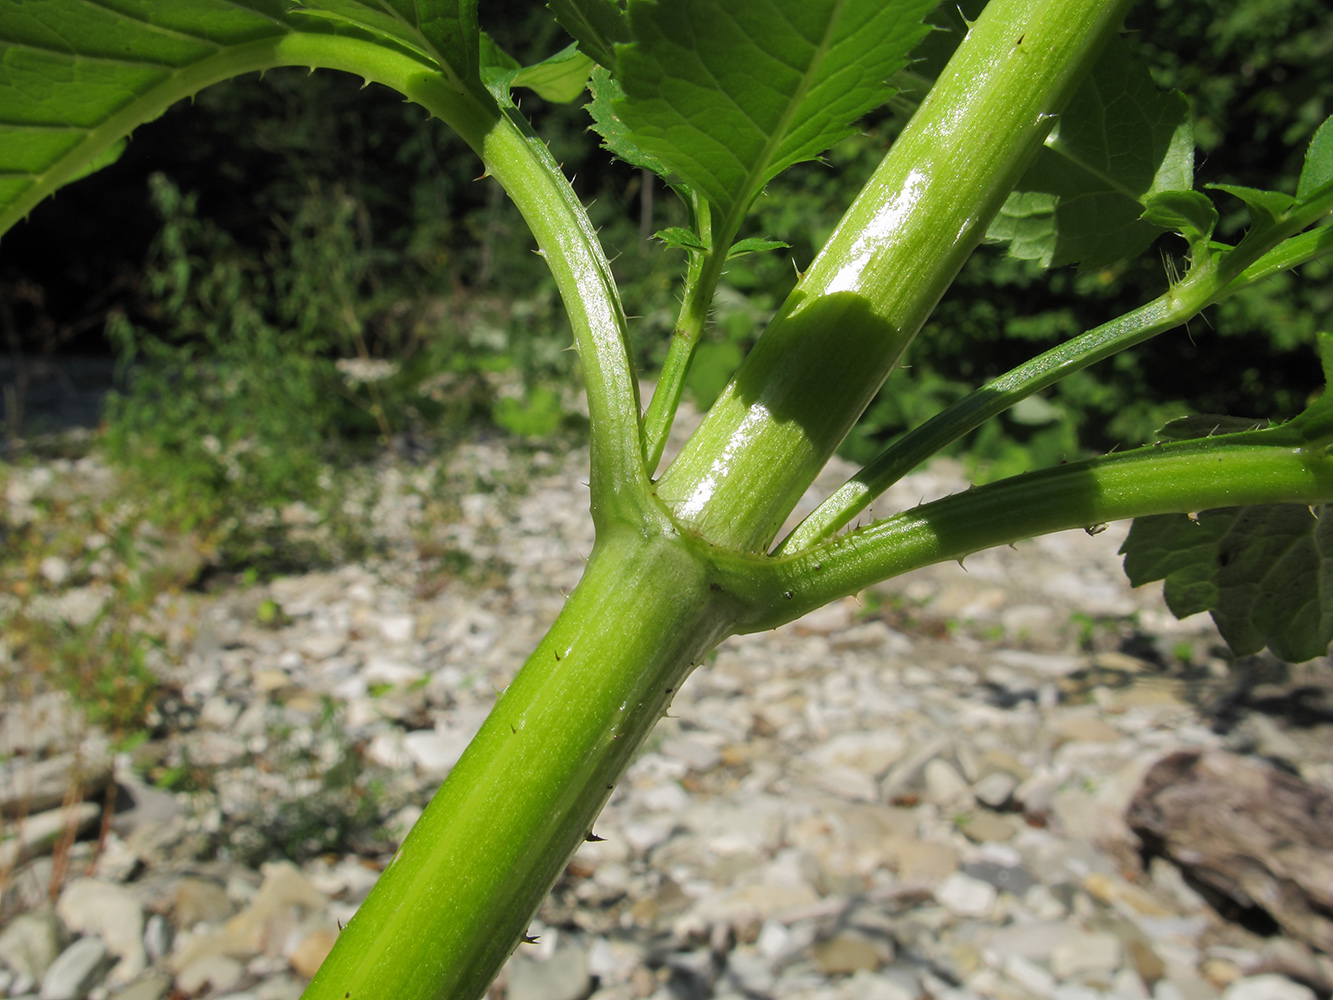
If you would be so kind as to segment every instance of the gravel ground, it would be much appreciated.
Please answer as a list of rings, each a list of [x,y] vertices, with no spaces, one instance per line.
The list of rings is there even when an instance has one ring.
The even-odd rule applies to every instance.
[[[1325,684],[1326,660],[1294,668],[1259,657],[1231,667],[1208,619],[1174,620],[1154,587],[1131,591],[1118,564],[1122,525],[1097,534],[1067,532],[906,575],[772,632],[728,640],[684,687],[596,825],[599,841],[580,849],[492,994],[510,1000],[779,1000],[1308,1000],[1329,995],[1333,963],[1298,934],[1210,904],[1171,861],[1146,854],[1124,815],[1148,768],[1175,750],[1194,748],[1274,760],[1315,787],[1333,789],[1333,741],[1326,715],[1292,722],[1259,695]],[[513,455],[494,442],[475,442],[432,466],[383,465],[370,514],[379,555],[324,571],[165,596],[143,614],[142,629],[162,637],[147,663],[162,683],[146,738],[116,745],[64,694],[42,688],[0,643],[6,698],[0,725],[1,997],[294,1000],[428,798],[577,581],[591,544],[584,452]],[[107,606],[117,564],[91,532],[81,555],[41,562],[46,594],[0,597],[58,621],[95,621]],[[110,474],[92,458],[11,469],[5,488],[7,524],[32,525],[57,498],[107,491]],[[967,487],[961,468],[944,463],[907,478],[878,506],[889,510]],[[160,562],[176,558],[171,539],[146,538]],[[817,488],[836,484],[849,470],[834,464]],[[454,485],[444,506],[430,499],[442,480]],[[308,511],[283,513],[298,528]]]

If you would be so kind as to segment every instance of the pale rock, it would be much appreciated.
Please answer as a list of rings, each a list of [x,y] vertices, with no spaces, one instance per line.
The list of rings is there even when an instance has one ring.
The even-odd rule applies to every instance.
[[[1014,775],[1001,771],[993,771],[975,784],[972,789],[972,794],[978,801],[994,810],[1002,809],[1011,799],[1018,783]]]
[[[910,991],[903,985],[891,978],[869,971],[862,970],[856,972],[841,984],[837,996],[838,1000],[917,1000],[918,994]]]
[[[959,872],[955,872],[944,880],[933,892],[936,900],[952,912],[960,916],[971,917],[984,917],[990,914],[996,904],[998,893],[994,886]]]
[[[60,928],[53,914],[49,911],[17,914],[0,932],[0,960],[11,969],[39,981],[60,953]]]
[[[1064,941],[1051,952],[1051,971],[1059,980],[1067,979],[1086,973],[1112,973],[1121,966],[1122,950],[1120,941],[1114,934],[1099,932],[1082,934],[1078,938]]]
[[[186,995],[195,996],[207,989],[216,994],[226,993],[238,984],[245,974],[245,967],[239,960],[226,955],[205,955],[191,962],[178,973],[175,980],[177,988]]]
[[[634,790],[634,800],[636,804],[651,812],[669,812],[679,814],[689,809],[693,803],[689,793],[677,783],[670,782],[641,790]]]
[[[852,767],[835,765],[818,769],[815,776],[817,782],[820,787],[838,796],[852,801],[873,802],[878,799],[878,787],[873,777]]]
[[[1223,992],[1220,1000],[1316,1000],[1316,994],[1309,988],[1277,974],[1265,974],[1237,979],[1229,984]]]
[[[766,995],[771,993],[776,978],[774,968],[762,954],[742,946],[731,951],[727,956],[727,974],[744,993],[750,995]]]
[[[671,815],[647,817],[628,824],[624,827],[624,836],[631,848],[638,854],[645,854],[669,839],[677,828],[677,819]]]
[[[843,733],[833,737],[803,756],[807,762],[823,767],[843,766],[854,769],[874,778],[881,776],[902,759],[907,750],[906,739],[897,731],[890,728],[876,731]]]
[[[1045,654],[1022,650],[1008,650],[1002,649],[994,652],[991,657],[1000,664],[1049,678],[1064,677],[1081,669],[1086,663],[1081,656],[1062,654]]]
[[[1113,726],[1099,718],[1094,711],[1079,708],[1064,711],[1048,721],[1047,727],[1050,738],[1056,745],[1068,742],[1108,743],[1118,742],[1122,737],[1121,732]]]
[[[415,636],[416,624],[416,617],[411,614],[384,614],[377,617],[375,623],[382,637],[388,642],[398,644],[405,644],[411,642]]]
[[[368,685],[387,684],[397,686],[410,685],[427,677],[423,669],[390,657],[372,656],[367,661],[359,676]]]
[[[970,788],[965,780],[952,765],[940,758],[935,758],[926,763],[923,772],[925,801],[940,805],[947,805],[970,799]]]
[[[937,886],[959,869],[957,851],[948,843],[911,839],[892,844],[889,853],[900,880],[905,883]]]
[[[404,741],[405,734],[398,729],[377,732],[371,739],[364,752],[365,759],[369,762],[394,772],[401,772],[414,766],[415,762],[405,748]]]
[[[89,797],[105,788],[111,774],[112,760],[103,747],[89,748],[92,752],[75,754],[66,753],[38,761],[25,757],[17,757],[0,764],[0,814],[23,814],[28,816],[58,807],[73,793],[78,798]]]
[[[1017,954],[1010,954],[1003,959],[1002,971],[1006,978],[1035,996],[1044,1000],[1052,996],[1056,983],[1055,978],[1046,970],[1030,959]]]
[[[114,994],[113,1000],[162,1000],[170,991],[171,981],[168,977],[161,975],[152,975],[128,986]]]
[[[143,938],[144,948],[150,965],[163,961],[169,956],[173,938],[170,926],[165,918],[160,914],[153,913],[146,921]]]
[[[312,660],[319,662],[326,661],[340,654],[346,647],[348,640],[346,634],[330,631],[319,631],[304,636],[298,643],[298,650]]]
[[[323,925],[310,928],[296,935],[296,943],[287,952],[286,956],[292,968],[301,975],[311,979],[331,950],[338,937],[338,929],[333,926]]]
[[[858,933],[841,932],[828,939],[815,943],[811,950],[811,956],[817,968],[825,975],[850,974],[861,970],[875,971],[881,963],[880,951],[873,942]]]
[[[57,912],[70,932],[100,937],[109,953],[119,959],[109,975],[112,984],[125,984],[137,978],[147,967],[147,956],[143,945],[144,912],[136,898],[122,886],[82,877],[68,883],[60,895],[57,905]]]
[[[80,833],[102,817],[102,805],[90,802],[82,802],[67,808],[55,809],[29,816],[20,824],[12,824],[18,828],[13,834],[0,842],[0,871],[10,871],[21,859],[48,853],[63,834],[70,829]]]
[[[999,956],[1012,956],[1048,965],[1055,950],[1080,940],[1084,934],[1075,924],[1052,921],[1039,921],[1030,923],[1013,923],[994,930],[986,940],[986,949]]]
[[[44,558],[39,563],[38,570],[41,576],[54,586],[59,586],[69,577],[71,570],[69,563],[64,559],[58,556],[51,555]]]
[[[98,937],[84,937],[74,942],[58,956],[42,977],[40,1000],[82,1000],[99,980],[108,963],[108,953],[105,945]]]
[[[506,967],[508,981],[507,1000],[579,1000],[587,995],[591,982],[588,966],[587,949],[579,942],[563,936],[552,955],[544,961],[536,961],[519,951],[512,957]]]
[[[189,928],[200,922],[221,923],[229,917],[235,909],[223,886],[211,880],[196,876],[185,875],[177,879],[172,890],[172,899],[171,913],[174,924],[179,929]]]
[[[457,763],[471,740],[471,736],[458,730],[442,729],[410,731],[402,736],[402,749],[420,771],[428,775],[441,777],[447,774]]]
[[[709,772],[720,764],[721,756],[717,742],[697,734],[691,734],[672,737],[663,741],[660,751],[664,756],[684,762],[692,770],[700,772]]]

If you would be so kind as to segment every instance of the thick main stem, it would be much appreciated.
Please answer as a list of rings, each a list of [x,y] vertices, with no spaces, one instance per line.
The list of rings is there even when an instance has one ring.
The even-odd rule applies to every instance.
[[[970,30],[936,85],[694,437],[658,484],[657,494],[681,522],[716,544],[751,550],[766,549],[792,507],[865,408],[960,267],[1051,128],[1055,117],[1121,20],[1129,0],[993,0]]]
[[[483,727],[339,939],[338,944],[303,996],[307,1000],[470,1000],[482,996],[522,936],[534,912],[595,819],[641,742],[664,712],[691,665],[726,633],[736,614],[710,587],[706,566],[681,539],[621,529],[600,540],[583,578],[553,627],[494,708]]]

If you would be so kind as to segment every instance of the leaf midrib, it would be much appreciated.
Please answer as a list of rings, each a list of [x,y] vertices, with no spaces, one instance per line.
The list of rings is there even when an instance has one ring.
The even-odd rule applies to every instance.
[[[787,104],[778,126],[769,135],[763,146],[763,155],[755,159],[752,168],[745,173],[740,197],[735,199],[723,218],[723,225],[714,230],[713,245],[726,247],[739,229],[751,201],[763,184],[763,177],[785,137],[797,111],[812,87],[814,79],[831,49],[831,37],[844,9],[846,0],[835,0],[824,33],[805,72],[801,73],[799,86]]]

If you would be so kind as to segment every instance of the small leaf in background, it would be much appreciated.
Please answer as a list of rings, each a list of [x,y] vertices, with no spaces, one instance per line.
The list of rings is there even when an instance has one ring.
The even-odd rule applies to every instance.
[[[747,238],[736,242],[728,250],[727,259],[733,259],[750,254],[790,248],[790,244],[780,241],[761,238]]]
[[[1222,184],[1208,184],[1208,188],[1222,191],[1243,201],[1250,210],[1254,227],[1261,228],[1272,224],[1283,217],[1296,203],[1296,199],[1288,194],[1236,185]]]
[[[1136,256],[1160,234],[1161,227],[1142,218],[1149,197],[1162,192],[1193,188],[1193,131],[1188,105],[1182,94],[1158,92],[1145,66],[1133,58],[1123,43],[1113,39],[1070,102],[1044,146],[989,229],[988,240],[1010,243],[1010,254],[1050,267],[1076,263],[1085,268],[1105,266]],[[1032,194],[1046,195],[1045,211]]]
[[[630,41],[627,17],[621,4],[615,0],[550,0],[548,6],[561,26],[573,37],[581,50],[599,65],[611,70],[615,65],[614,45]]]
[[[542,61],[526,67],[498,46],[487,33],[482,32],[480,38],[480,76],[483,83],[502,105],[512,105],[510,90],[515,87],[524,87],[533,91],[545,100],[555,103],[568,103],[577,99],[585,90],[593,64],[591,60],[571,45]]]
[[[1326,654],[1333,639],[1333,520],[1326,507],[1283,504],[1204,511],[1195,520],[1186,515],[1163,515],[1136,519],[1121,550],[1127,575],[1135,586],[1164,579],[1164,595],[1170,610],[1179,617],[1209,610],[1221,634],[1238,656],[1254,653],[1267,646],[1279,657],[1296,663]]]
[[[617,50],[617,75],[627,97],[613,108],[636,147],[662,163],[711,204],[715,231],[730,239],[762,185],[791,164],[814,158],[853,131],[853,122],[891,96],[885,79],[904,66],[909,52],[928,30],[920,20],[934,4],[928,0],[754,0],[743,5],[716,0],[633,1],[628,11],[634,43]]]
[[[1218,213],[1210,198],[1200,192],[1191,190],[1159,192],[1149,196],[1141,219],[1153,225],[1180,233],[1194,247],[1208,242],[1211,238],[1218,220]]]
[[[629,128],[620,118],[615,106],[624,96],[624,91],[608,69],[598,65],[593,71],[589,84],[593,100],[585,107],[593,120],[592,128],[602,137],[604,148],[630,165],[649,170],[663,178],[672,186],[680,187],[679,178],[674,177],[664,163],[638,145]]]
[[[1319,128],[1314,135],[1308,148],[1297,190],[1297,200],[1303,202],[1310,199],[1333,181],[1333,117],[1329,117]]]
[[[668,249],[681,249],[693,252],[705,252],[708,248],[699,235],[692,230],[682,227],[670,227],[654,233],[654,238],[663,242]]]
[[[594,64],[592,59],[571,45],[542,61],[522,69],[513,79],[513,86],[520,86],[532,90],[545,100],[556,103],[568,103],[577,99],[587,87],[588,79]]]

